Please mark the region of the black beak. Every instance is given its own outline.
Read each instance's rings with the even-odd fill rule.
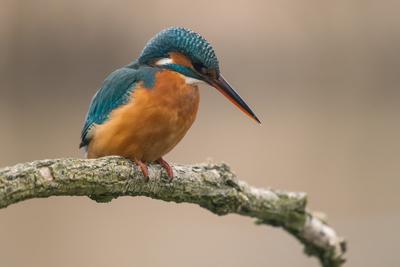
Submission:
[[[219,75],[219,77],[215,79],[209,79],[207,82],[212,86],[215,88],[220,92],[226,97],[242,111],[252,119],[256,121],[257,123],[261,124],[261,122],[250,108],[240,96],[229,84],[222,76],[223,75]]]

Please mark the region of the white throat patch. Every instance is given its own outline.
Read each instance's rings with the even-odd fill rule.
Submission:
[[[185,83],[188,84],[192,85],[196,84],[205,83],[201,80],[200,80],[190,77],[188,77],[184,75],[181,76],[185,79]]]

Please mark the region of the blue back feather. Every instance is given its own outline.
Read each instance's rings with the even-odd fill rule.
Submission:
[[[90,131],[94,124],[102,124],[108,119],[111,112],[115,109],[129,102],[132,94],[138,82],[143,82],[144,87],[149,88],[154,87],[155,77],[155,73],[160,69],[142,66],[136,69],[130,67],[139,67],[135,62],[134,64],[117,70],[110,74],[103,83],[101,88],[97,92],[92,99],[81,135],[81,142],[80,147],[87,146],[91,140]]]

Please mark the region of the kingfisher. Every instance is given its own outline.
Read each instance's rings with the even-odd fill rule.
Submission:
[[[95,158],[113,155],[122,156],[136,163],[140,168],[147,181],[149,176],[147,164],[155,162],[161,165],[165,169],[170,180],[174,177],[172,168],[162,157],[169,152],[181,141],[195,120],[199,105],[199,91],[198,84],[205,83],[215,88],[257,123],[261,122],[246,103],[221,75],[219,62],[212,46],[199,34],[191,30],[180,27],[171,27],[160,32],[148,41],[138,59],[127,65],[114,71],[108,76],[92,99],[81,134],[80,148],[85,148],[87,158]]]

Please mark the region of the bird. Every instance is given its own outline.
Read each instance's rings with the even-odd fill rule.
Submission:
[[[214,87],[242,111],[258,123],[262,124],[255,114],[228,82],[223,77],[220,71],[220,65],[214,49],[208,41],[199,34],[189,29],[181,27],[170,27],[159,32],[148,41],[138,58],[129,64],[114,71],[106,78],[97,92],[92,99],[85,120],[81,135],[81,142],[79,147],[85,150],[87,158],[96,158],[113,155],[125,157],[138,165],[146,180],[149,181],[148,163],[158,163],[165,169],[170,181],[175,177],[172,167],[162,158],[169,152],[181,141],[195,120],[198,110],[200,97],[198,84],[204,83]]]

